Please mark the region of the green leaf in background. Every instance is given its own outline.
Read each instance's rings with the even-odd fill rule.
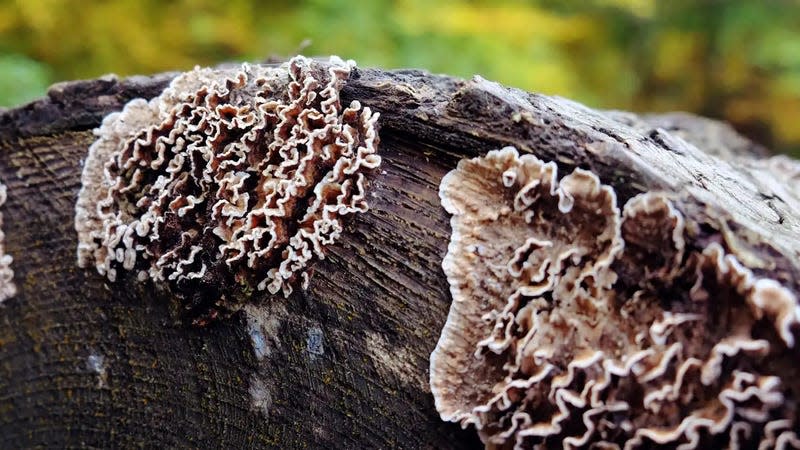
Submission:
[[[42,95],[51,82],[50,68],[43,64],[21,55],[0,55],[0,106],[10,107],[26,103]]]

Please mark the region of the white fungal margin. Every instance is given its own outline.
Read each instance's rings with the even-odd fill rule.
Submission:
[[[0,212],[0,304],[16,295],[17,289],[13,281],[14,273],[11,267],[13,260],[11,256],[5,253],[5,235],[3,231],[3,216]],[[0,207],[3,206],[7,199],[7,187],[2,183],[0,183]]]

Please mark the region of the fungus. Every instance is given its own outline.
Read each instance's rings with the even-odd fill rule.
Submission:
[[[0,304],[15,295],[17,291],[13,279],[14,274],[11,268],[11,264],[14,259],[9,255],[5,254],[4,240],[5,236],[2,230],[3,222],[3,216],[0,212]],[[4,204],[7,198],[7,187],[2,183],[0,183],[0,208]]]
[[[487,448],[649,448],[663,445],[672,448],[769,448],[799,444],[795,393],[799,383],[785,374],[792,364],[800,313],[795,295],[776,281],[757,277],[718,242],[701,249],[688,244],[686,220],[667,193],[651,192],[629,199],[620,212],[614,190],[589,171],[578,169],[558,180],[557,166],[508,147],[462,162],[441,181],[440,198],[451,219],[452,235],[443,264],[453,300],[440,340],[431,356],[430,385],[441,418],[475,427]]]
[[[355,64],[333,56],[327,64],[297,56],[279,67],[244,66],[232,70],[197,69],[178,76],[158,98],[131,100],[121,112],[110,114],[96,131],[97,141],[91,146],[82,176],[82,187],[76,207],[75,226],[79,239],[78,262],[81,267],[91,266],[114,282],[123,270],[135,273],[140,280],[151,279],[162,283],[183,298],[185,308],[200,311],[205,307],[235,302],[237,294],[258,289],[289,296],[295,286],[308,284],[308,269],[343,232],[343,217],[367,210],[365,172],[379,166],[377,124],[378,114],[354,101],[343,108],[339,93]]]

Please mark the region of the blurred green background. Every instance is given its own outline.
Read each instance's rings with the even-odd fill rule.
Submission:
[[[744,133],[774,149],[800,156],[800,0],[565,0],[489,1],[377,0],[354,2],[331,0],[260,1],[256,0],[121,0],[0,0],[0,106],[14,106],[41,96],[54,81],[92,77],[111,72],[122,75],[151,73],[238,60],[257,60],[299,52],[309,55],[335,54],[356,60],[360,66],[411,67],[466,77],[475,74],[528,90],[567,96],[595,107],[647,111],[684,110],[726,119]]]

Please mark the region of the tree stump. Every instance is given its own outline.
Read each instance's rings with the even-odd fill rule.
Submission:
[[[170,297],[131,276],[112,283],[93,270],[76,267],[75,201],[81,182],[82,163],[102,118],[132,99],[156,97],[177,74],[97,79],[56,84],[41,101],[0,112],[0,181],[7,185],[8,199],[2,210],[6,253],[11,254],[16,292],[0,309],[0,447],[341,448],[482,448],[476,432],[439,419],[429,384],[429,360],[447,317],[452,297],[441,265],[451,236],[450,217],[440,205],[439,181],[461,161],[507,145],[557,164],[561,175],[581,167],[615,190],[620,205],[638,194],[655,190],[675,193],[675,205],[687,220],[699,225],[694,244],[721,243],[757,276],[773,279],[796,295],[800,290],[800,201],[797,163],[782,157],[767,158],[765,149],[737,135],[728,126],[686,114],[645,115],[593,110],[565,99],[527,93],[480,79],[465,80],[413,70],[355,69],[341,91],[344,104],[357,100],[379,113],[381,167],[370,176],[370,210],[347,223],[346,232],[316,265],[307,290],[297,289],[287,300],[258,292],[252,303],[228,319],[199,328],[178,320]],[[787,375],[797,371],[784,362],[776,370]]]

